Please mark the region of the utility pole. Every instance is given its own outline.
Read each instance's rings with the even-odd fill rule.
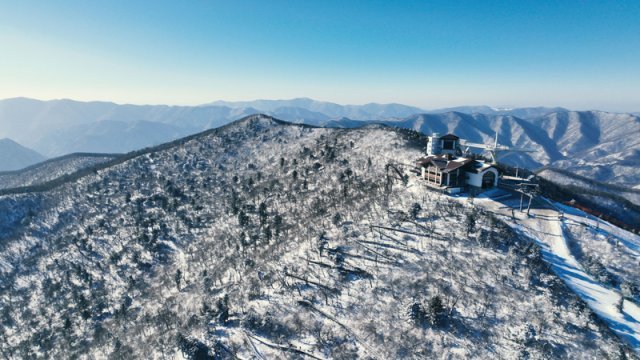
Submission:
[[[519,210],[521,212],[523,211],[524,199],[525,195],[529,197],[527,208],[527,216],[531,215],[530,214],[530,210],[533,198],[537,192],[537,184],[529,184],[521,183],[516,186],[515,190],[521,194]]]
[[[523,200],[524,194],[525,193],[521,192],[521,197],[520,202],[519,211],[522,212],[523,204]]]

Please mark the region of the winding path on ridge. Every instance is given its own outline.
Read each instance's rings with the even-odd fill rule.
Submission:
[[[613,331],[633,348],[636,353],[640,353],[640,306],[628,300],[624,300],[622,312],[618,309],[621,296],[617,290],[599,282],[586,272],[571,253],[563,229],[565,220],[558,211],[550,208],[543,208],[531,209],[531,218],[526,213],[512,210],[516,204],[506,200],[496,201],[484,195],[475,199],[475,203],[498,215],[502,215],[509,225],[533,239],[540,244],[544,260],[548,262],[555,273],[577,294],[583,299],[586,303],[609,327]]]

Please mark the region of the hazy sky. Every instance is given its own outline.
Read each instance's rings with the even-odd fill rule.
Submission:
[[[384,1],[276,1],[106,1],[57,1],[0,0],[0,98],[23,96],[43,99],[66,98],[137,103],[198,104],[220,99],[239,100],[305,97],[342,103],[398,102],[427,108],[461,105],[526,106],[539,105],[620,111],[640,111],[640,1]]]

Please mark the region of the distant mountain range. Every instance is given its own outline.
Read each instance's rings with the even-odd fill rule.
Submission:
[[[307,98],[298,98],[289,100],[260,100],[240,102],[232,102],[218,101],[203,105],[204,107],[213,106],[220,106],[237,109],[246,108],[252,108],[278,116],[286,120],[291,120],[303,113],[306,118],[322,119],[331,118],[340,118],[344,117],[356,120],[364,120],[398,118],[402,118],[419,113],[424,113],[425,110],[415,107],[399,104],[383,104],[371,103],[363,105],[341,105],[329,102],[323,102],[314,100]]]
[[[5,138],[0,140],[0,171],[8,171],[20,169],[45,160],[45,157],[35,151],[21,145],[10,139]]]
[[[525,119],[534,118],[557,112],[566,112],[570,110],[560,107],[537,107],[515,108],[511,109],[505,108],[495,108],[487,106],[462,106],[458,107],[454,107],[433,110],[426,113],[439,113],[458,112],[468,114],[502,115],[508,115]]]
[[[0,136],[10,138],[51,157],[74,152],[124,152],[159,143],[204,129],[221,126],[231,121],[260,111],[255,109],[238,110],[225,107],[195,107],[156,105],[152,106],[140,105],[122,105],[106,102],[81,102],[70,100],[42,101],[24,98],[15,98],[0,101]],[[97,143],[86,138],[99,139]]]
[[[24,98],[0,100],[0,137],[7,137],[50,157],[76,152],[94,152],[121,153],[161,143],[206,129],[218,127],[251,114],[264,113],[283,120],[319,126],[356,127],[372,123],[413,129],[428,134],[435,131],[441,133],[452,132],[472,142],[491,142],[498,131],[500,144],[533,147],[540,151],[531,154],[515,153],[505,156],[501,161],[534,169],[546,165],[557,166],[600,181],[616,183],[627,186],[637,186],[640,182],[637,167],[640,163],[640,119],[632,114],[620,114],[595,111],[572,111],[562,108],[533,107],[509,109],[480,106],[468,106],[431,110],[398,104],[341,105],[304,98],[285,100],[260,100],[241,102],[218,101],[198,106],[122,105],[106,102],[82,102],[70,100],[42,101]]]
[[[500,161],[533,169],[546,165],[571,171],[601,182],[609,182],[631,187],[638,186],[640,180],[640,118],[629,114],[619,114],[596,111],[562,111],[530,119],[524,119],[509,115],[466,114],[457,112],[415,115],[399,121],[380,121],[380,123],[392,126],[412,129],[428,134],[433,132],[444,133],[453,133],[472,142],[491,143],[497,131],[499,135],[499,143],[510,146],[535,148],[539,151],[532,153],[507,153]],[[348,127],[356,127],[359,123],[344,119],[332,122],[329,126]],[[362,124],[370,122],[358,122]]]
[[[372,103],[361,105],[342,105],[334,103],[318,101],[307,98],[298,98],[289,100],[262,100],[231,102],[215,101],[201,106],[221,106],[236,109],[253,108],[289,121],[294,120],[297,116],[304,115],[304,119],[315,119],[322,120],[328,117],[332,119],[345,118],[356,120],[366,120],[404,118],[412,115],[426,113],[435,114],[451,112],[459,112],[469,114],[480,113],[490,115],[511,115],[523,118],[539,117],[550,113],[569,110],[559,107],[550,108],[544,107],[532,107],[508,109],[504,108],[495,108],[487,106],[465,106],[428,110],[400,104],[384,104]]]

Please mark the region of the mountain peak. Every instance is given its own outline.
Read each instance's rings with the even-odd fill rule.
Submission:
[[[0,141],[0,171],[9,171],[21,169],[23,168],[45,160],[45,157],[35,151],[23,146],[11,139],[7,138],[2,138]]]
[[[15,144],[17,144],[20,145],[14,141],[10,139],[5,137],[6,138],[0,138],[0,143]]]

